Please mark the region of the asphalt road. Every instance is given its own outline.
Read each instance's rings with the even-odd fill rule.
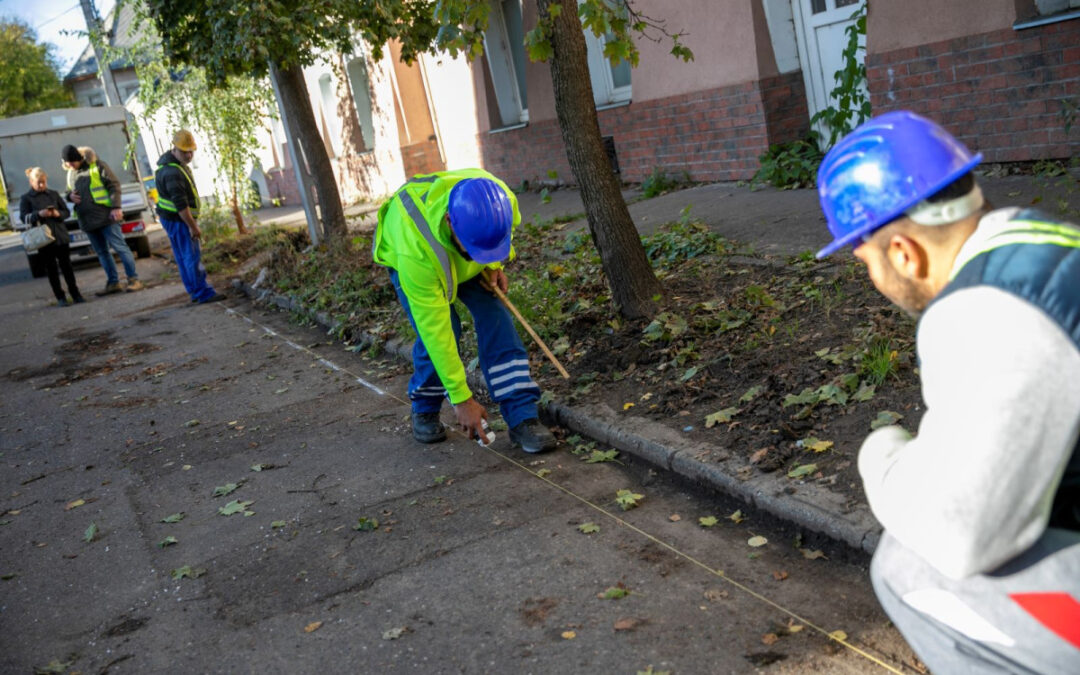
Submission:
[[[412,442],[403,396],[408,372],[399,362],[366,358],[240,298],[194,307],[161,257],[137,261],[146,291],[94,299],[105,278],[97,266],[78,269],[88,304],[58,309],[44,279],[30,279],[22,252],[0,234],[0,673],[30,673],[51,663],[67,673],[625,673],[669,671],[673,673],[874,673],[886,670],[814,629],[845,632],[850,642],[904,671],[911,653],[876,605],[860,555],[824,547],[825,558],[806,555],[823,545],[809,540],[794,548],[795,533],[752,512],[741,524],[728,519],[736,505],[629,462],[584,463],[566,447],[538,459],[512,451],[503,432],[489,450],[458,437],[432,447]],[[641,495],[639,507],[622,512],[614,498],[622,488]],[[711,528],[698,524],[707,515],[719,519]],[[758,535],[769,541],[758,548],[747,543]],[[600,527],[591,535],[579,531],[588,522]],[[174,578],[187,565],[191,577]]]

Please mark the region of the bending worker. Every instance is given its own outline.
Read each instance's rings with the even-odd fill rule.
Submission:
[[[182,128],[173,135],[171,150],[159,157],[155,179],[158,195],[156,210],[169,239],[181,280],[193,303],[204,303],[225,300],[206,280],[206,271],[201,261],[201,231],[197,223],[200,201],[189,166],[197,146],[191,132]]]
[[[887,113],[862,125],[831,149],[818,170],[820,200],[834,239],[817,257],[851,245],[878,290],[906,311],[919,315],[917,346],[926,410],[915,438],[896,425],[873,431],[860,448],[858,465],[870,507],[885,529],[871,566],[871,581],[886,612],[933,673],[1080,673],[1080,239],[1080,229],[1031,209],[991,209],[971,172],[981,160],[938,125],[913,113]]]
[[[510,430],[511,441],[529,454],[553,449],[557,443],[549,430],[539,423],[537,409],[540,390],[530,376],[528,356],[509,313],[490,289],[496,286],[505,293],[508,282],[501,263],[514,255],[511,243],[512,229],[521,221],[515,194],[501,181],[479,168],[415,176],[379,209],[373,248],[374,262],[388,267],[395,291],[418,336],[413,348],[414,373],[407,388],[412,405],[412,431],[417,442],[434,443],[447,438],[439,414],[444,397],[452,402],[460,429],[470,438],[485,438],[486,409],[478,403],[467,385],[465,369],[458,351],[461,327],[453,302],[459,299],[471,312],[476,326],[480,365],[490,392]]]

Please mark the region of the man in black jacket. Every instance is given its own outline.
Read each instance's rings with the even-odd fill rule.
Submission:
[[[127,279],[126,291],[138,291],[144,287],[138,277],[133,254],[125,241],[119,222],[123,219],[120,182],[109,166],[98,158],[91,148],[78,148],[67,144],[62,150],[62,158],[69,169],[67,199],[73,203],[80,227],[86,234],[107,276],[107,282],[104,289],[95,294],[101,296],[125,291],[120,285],[117,270],[110,251],[110,247],[120,256]]]
[[[217,302],[224,299],[206,280],[206,271],[201,262],[201,231],[197,223],[200,201],[188,164],[192,159],[197,146],[190,131],[182,129],[174,133],[172,149],[159,157],[155,180],[158,192],[157,213],[169,238],[181,279],[193,303]]]

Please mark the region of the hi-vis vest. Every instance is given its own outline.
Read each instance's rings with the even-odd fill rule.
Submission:
[[[181,165],[171,162],[166,165],[176,167],[185,178],[191,187],[194,198],[194,203],[188,205],[189,211],[193,217],[197,217],[199,213],[200,201],[197,191],[191,177]],[[179,213],[174,203],[162,195],[159,188],[157,203],[158,208],[171,213]]]
[[[445,221],[451,188],[460,180],[479,177],[494,180],[507,192],[513,208],[513,227],[521,222],[517,199],[511,190],[491,174],[480,169],[463,169],[416,176],[403,186],[380,208],[372,250],[374,262],[397,270],[399,282],[408,300],[419,337],[427,350],[452,403],[457,404],[470,396],[451,323],[450,306],[456,297],[458,285],[480,274],[484,268],[500,268],[500,264],[483,265],[464,259],[453,245],[449,228]]]
[[[1010,293],[1030,303],[1044,312],[1070,337],[1075,347],[1080,351],[1080,229],[1051,220],[1038,210],[1026,209],[1018,212],[1009,221],[1010,228],[991,237],[983,248],[962,265],[934,302],[956,291],[973,286],[988,285]],[[1053,500],[1049,526],[1080,531],[1080,440],[1073,451]]]
[[[92,200],[96,203],[108,208],[112,208],[112,204],[107,190],[101,178],[100,169],[97,163],[89,163],[88,169],[90,180],[90,188]],[[74,182],[75,172],[73,171],[68,173],[68,187],[69,191],[74,189]]]

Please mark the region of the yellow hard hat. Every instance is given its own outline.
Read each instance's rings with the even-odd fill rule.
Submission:
[[[188,152],[195,151],[197,147],[193,136],[191,132],[185,129],[179,129],[174,135],[172,141],[173,146],[180,150]]]

